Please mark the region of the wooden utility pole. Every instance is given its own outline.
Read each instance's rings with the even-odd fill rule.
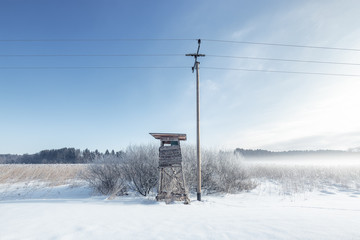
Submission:
[[[186,54],[186,56],[191,56],[195,58],[195,62],[193,67],[192,68],[193,73],[195,68],[196,70],[196,101],[197,121],[197,200],[201,202],[201,161],[200,140],[200,106],[199,102],[200,98],[199,79],[199,66],[200,62],[196,61],[198,57],[205,57],[205,54],[199,54],[200,47],[201,41],[202,40],[198,39],[198,46],[197,53],[193,54]]]

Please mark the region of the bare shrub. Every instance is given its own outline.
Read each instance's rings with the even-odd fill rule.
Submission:
[[[245,167],[241,163],[241,157],[233,152],[219,152],[218,156],[214,163],[215,167],[217,171],[215,172],[213,177],[216,178],[217,190],[222,192],[231,193],[237,192],[239,191],[250,190],[256,187],[255,182],[251,180],[247,171]]]
[[[246,190],[250,190],[256,187],[255,182],[251,180],[247,172],[246,168],[242,165],[240,156],[231,152],[226,151],[202,150],[201,154],[202,156],[202,167],[201,171],[202,177],[202,188],[208,192],[218,192],[233,193]],[[184,174],[189,189],[195,191],[197,186],[197,170],[196,149],[192,146],[184,146],[182,149]]]
[[[107,155],[100,156],[94,163],[89,165],[88,170],[83,174],[83,178],[98,192],[105,195],[115,195],[124,194],[127,189],[135,191],[144,196],[147,196],[154,188],[157,184],[158,180],[158,148],[152,145],[142,145],[140,146],[129,146],[121,156]]]
[[[136,191],[142,195],[147,196],[156,186],[158,182],[158,148],[153,145],[142,145],[140,146],[129,146],[125,153],[125,161],[123,166],[125,174],[127,178],[129,188]]]
[[[86,172],[84,172],[83,177],[89,184],[93,188],[99,193],[106,195],[120,195],[126,193],[126,181],[125,174],[123,170],[123,159],[112,155],[106,156],[107,155],[97,158],[94,163],[88,165],[88,168]]]
[[[202,184],[202,188],[208,191],[216,191],[217,187],[216,178],[214,178],[214,175],[217,171],[215,164],[214,165],[217,152],[206,150],[202,150],[201,154],[202,158],[201,169]],[[186,182],[187,188],[191,191],[196,191],[197,187],[197,167],[196,148],[193,146],[185,145],[182,149],[183,164],[184,174]]]
[[[196,152],[196,148],[192,146],[188,145],[185,145],[181,147],[181,148],[183,163],[183,173],[184,173],[186,189],[191,192],[192,191],[196,191],[197,181],[197,171]]]
[[[158,183],[159,177],[158,160],[158,147],[155,145],[141,145],[137,146],[129,146],[120,159],[109,156],[109,159],[103,159],[93,164],[89,165],[89,169],[85,179],[99,192],[106,195],[116,192],[123,192],[125,188],[135,191],[144,196],[146,196],[154,190]],[[202,153],[202,188],[209,193],[216,192],[234,193],[240,191],[253,189],[256,186],[242,166],[240,158],[232,152],[227,152],[204,150]],[[183,163],[183,171],[185,176],[186,188],[192,191],[196,191],[197,181],[197,171],[196,152],[194,147],[185,145],[182,149]]]

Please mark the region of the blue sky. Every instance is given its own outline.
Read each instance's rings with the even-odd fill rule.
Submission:
[[[186,56],[155,57],[28,57],[0,56],[0,67],[148,66],[177,67],[190,67],[177,69],[0,69],[0,153],[32,153],[45,149],[69,147],[104,151],[108,149],[120,150],[131,144],[147,144],[155,141],[148,132],[179,132],[188,134],[188,143],[195,144],[195,75],[190,71],[194,60]],[[0,4],[0,40],[19,39],[105,39],[134,38],[217,39],[352,48],[360,49],[359,1],[156,1],[42,1],[2,0]],[[200,59],[201,98],[201,138],[203,146],[211,148],[262,148],[270,150],[314,149],[346,149],[360,146],[360,78],[220,70],[205,69],[205,67],[244,68],[250,69],[360,74],[359,66],[283,62],[209,57]],[[195,41],[118,41],[38,42],[0,41],[0,51],[2,55],[35,54],[184,54],[196,51],[197,45]],[[297,48],[214,42],[203,40],[200,51],[209,55],[223,55],[358,63],[360,52]]]

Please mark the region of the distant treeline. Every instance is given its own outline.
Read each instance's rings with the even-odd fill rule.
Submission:
[[[113,149],[110,153],[107,149],[105,153],[102,153],[97,150],[93,151],[86,149],[82,151],[80,149],[70,148],[64,148],[60,149],[44,150],[38,153],[32,154],[17,155],[9,154],[0,154],[0,164],[60,164],[78,164],[91,162],[95,159],[102,156],[106,155],[110,155],[119,156],[124,153],[122,151],[116,152]]]
[[[255,150],[248,149],[236,148],[234,153],[241,154],[243,157],[248,158],[273,157],[281,157],[312,156],[316,157],[327,156],[332,156],[336,157],[341,156],[359,156],[360,158],[360,152],[357,151],[357,149],[352,151],[332,150],[305,150],[303,151],[299,150],[285,151],[281,151],[277,152],[259,149]]]
[[[94,159],[98,159],[104,156],[110,155],[118,157],[125,153],[122,151],[113,151],[106,150],[105,153],[99,152],[98,150],[92,151],[88,149],[83,150],[72,148],[64,148],[60,149],[44,150],[38,153],[32,154],[15,155],[13,154],[0,154],[0,164],[79,164],[92,162]],[[357,149],[352,151],[330,150],[319,150],[313,151],[309,150],[303,151],[285,151],[277,152],[259,149],[255,150],[248,149],[236,148],[234,152],[241,155],[246,158],[275,157],[305,157],[309,156],[320,157],[324,156],[329,157],[329,156],[336,157],[350,157],[355,156],[360,158],[360,151]]]

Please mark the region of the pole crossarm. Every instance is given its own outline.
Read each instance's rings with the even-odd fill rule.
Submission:
[[[198,46],[197,53],[185,54],[185,56],[189,56],[194,57],[195,60],[194,65],[192,68],[192,72],[194,72],[194,70],[196,67],[197,62],[199,64],[201,63],[197,61],[197,58],[200,57],[205,57],[205,54],[199,54],[200,49],[201,39],[198,39]]]
[[[186,56],[190,56],[199,57],[205,57],[205,54],[186,54]]]

